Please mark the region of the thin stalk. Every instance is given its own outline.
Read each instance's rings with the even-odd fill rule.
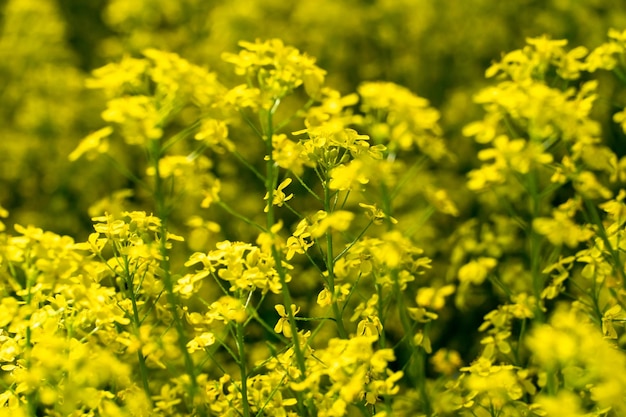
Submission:
[[[436,210],[434,206],[430,205],[424,209],[422,214],[420,218],[416,218],[412,226],[407,229],[404,233],[404,236],[411,237],[419,231],[420,231],[423,225],[429,220],[431,216],[435,214]]]
[[[30,371],[31,365],[31,352],[33,347],[32,340],[32,332],[30,323],[31,315],[29,314],[24,318],[28,324],[25,330],[25,368]],[[26,274],[26,284],[27,290],[25,303],[30,308],[32,300],[32,283],[36,280],[35,271],[29,267]],[[30,416],[35,417],[36,415],[36,395],[35,390],[27,394],[27,411]]]
[[[268,397],[264,403],[259,409],[258,413],[254,416],[257,417],[261,417],[265,415],[265,409],[269,404],[280,388],[282,385],[283,387],[286,377],[283,377],[279,383],[275,386],[269,394]]]
[[[418,387],[422,400],[424,414],[428,416],[432,416],[432,409],[429,396],[426,387],[426,352],[422,347],[418,347],[415,359],[415,364],[416,372],[419,376],[418,383]]]
[[[196,378],[196,370],[191,356],[186,347],[186,341],[188,338],[178,311],[180,301],[174,291],[174,285],[170,268],[169,250],[167,246],[167,221],[169,210],[166,203],[166,199],[163,187],[163,181],[160,174],[159,163],[162,151],[157,141],[151,141],[150,153],[151,161],[155,170],[154,198],[155,200],[157,217],[161,220],[160,225],[160,231],[159,250],[161,257],[161,268],[163,272],[162,278],[166,294],[168,306],[171,313],[174,327],[177,333],[177,337],[178,347],[183,357],[185,370],[190,380],[190,384],[188,390],[188,394],[190,402],[190,409],[193,409],[193,405],[198,391],[198,386]],[[199,407],[200,415],[205,415],[204,407]]]
[[[351,243],[346,246],[338,255],[334,257],[334,262],[336,262],[355,245],[363,236],[372,224],[374,223],[372,219],[370,221],[354,240],[353,238]]]
[[[526,333],[527,321],[526,319],[522,319],[520,332],[518,338],[517,345],[515,346],[514,353],[515,361],[514,365],[521,366],[521,359],[519,354],[520,352],[520,347],[523,346],[524,340]]]
[[[193,123],[180,131],[176,134],[171,136],[161,147],[161,151],[164,152],[166,151],[178,142],[183,139],[190,136],[201,124],[201,120],[198,120]]]
[[[110,163],[123,175],[130,180],[147,190],[151,189],[148,184],[138,177],[118,161],[110,155],[105,153],[105,155]]]
[[[332,298],[332,310],[336,321],[339,334],[341,338],[346,339],[348,335],[343,322],[342,314],[335,296],[335,288],[334,265],[335,261],[333,253],[333,235],[331,231],[326,231],[326,253],[327,281]],[[328,180],[324,184],[324,207],[325,211],[330,212],[331,210],[331,193],[328,184]]]
[[[230,214],[235,217],[249,225],[254,227],[258,229],[262,232],[268,231],[260,225],[254,221],[243,215],[239,213],[233,209],[225,203],[219,200],[216,204]]]
[[[536,299],[535,314],[536,319],[540,321],[544,321],[544,314],[541,305],[541,295],[544,285],[544,280],[542,277],[540,265],[541,263],[541,248],[542,238],[534,229],[532,224],[533,220],[539,217],[540,205],[540,198],[538,190],[537,178],[535,170],[531,170],[527,176],[528,186],[528,191],[530,195],[530,208],[531,216],[527,231],[529,242],[530,263],[533,291],[534,295]]]
[[[271,229],[275,222],[275,214],[274,207],[272,203],[278,175],[277,168],[273,159],[273,148],[272,137],[274,133],[273,126],[273,115],[279,105],[279,100],[275,100],[273,106],[267,113],[266,123],[264,127],[264,138],[266,145],[266,162],[265,185],[266,191],[268,195],[268,209],[266,215],[266,226],[267,230],[272,236],[272,242],[274,237]],[[287,285],[286,272],[283,266],[283,262],[282,255],[274,243],[271,248],[276,270],[281,284],[281,292],[283,296],[283,302],[293,338],[293,344],[296,361],[300,373],[299,380],[303,380],[306,375],[306,369],[304,355],[300,343],[295,318],[291,306],[293,303],[290,291]],[[297,395],[299,404],[303,404],[302,399],[302,394],[298,392]],[[315,412],[311,404],[306,404],[310,406],[305,412]]]
[[[246,123],[253,131],[258,137],[262,139],[263,138],[263,134],[257,127],[251,119],[247,116],[243,110],[239,110],[242,117]]]
[[[294,303],[287,285],[286,276],[286,272],[283,267],[282,262],[282,257],[278,250],[275,246],[272,246],[272,254],[275,262],[275,266],[281,283],[281,291],[283,295],[283,300],[289,323],[294,339],[294,349],[299,367],[304,377],[305,372],[304,357],[302,351],[297,339],[298,330],[296,324],[293,312],[290,306]],[[272,205],[269,205],[268,216],[268,229],[270,224],[269,221],[274,221]],[[272,197],[270,194],[270,200]]]
[[[303,215],[290,205],[287,203],[283,203],[283,206],[287,208],[290,211],[297,217],[300,218],[304,218],[304,215]]]
[[[380,318],[381,323],[385,323],[385,311],[386,309],[384,304],[382,286],[376,283],[375,287],[377,292],[378,300],[377,305],[378,315],[379,320]],[[382,349],[386,347],[386,337],[384,329],[379,335],[379,345]]]
[[[249,162],[236,150],[233,150],[231,153],[247,168],[260,180],[264,182],[265,181],[265,177]]]
[[[550,396],[555,396],[559,387],[559,380],[557,372],[558,372],[553,366],[547,371],[546,386],[547,394]]]
[[[307,111],[315,102],[315,99],[311,98],[304,105],[301,109],[295,112],[289,117],[282,122],[277,125],[274,129],[275,133],[281,130],[286,126],[293,120],[294,120],[296,116],[303,112]]]
[[[392,214],[391,201],[393,197],[390,194],[387,186],[384,180],[381,184],[382,204],[383,205],[382,209],[385,215],[385,220],[388,230],[391,230],[393,224],[391,221]]]
[[[623,286],[626,290],[626,281],[624,275],[624,266],[618,252],[613,247],[610,241],[606,230],[595,205],[588,199],[584,197],[584,202],[592,222],[597,226],[598,233],[611,257],[614,264],[614,269],[618,276],[618,278],[622,283]]]
[[[310,194],[317,200],[321,202],[323,201],[304,181],[300,176],[294,173],[293,173],[296,178],[298,181],[305,189]]]
[[[422,166],[428,159],[426,156],[422,156],[417,159],[409,169],[400,180],[396,186],[389,195],[390,200],[391,200],[398,196],[400,192],[407,182],[415,179],[417,173]]]
[[[626,84],[626,75],[622,69],[618,67],[615,67],[613,71],[614,73],[620,81],[624,84]]]
[[[251,313],[250,319],[247,320],[253,319],[261,325],[267,332],[271,334],[275,333],[272,326],[268,324],[265,320],[263,320],[256,309],[250,309],[250,315]],[[280,334],[275,334],[275,338],[276,337],[283,343],[287,344],[289,343],[288,339],[287,339]]]
[[[241,379],[241,390],[243,409],[243,417],[250,417],[251,415],[250,407],[248,399],[247,384],[248,373],[245,352],[244,326],[240,323],[236,323],[236,342],[238,350],[238,361]]]
[[[413,334],[414,330],[407,313],[407,309],[404,300],[403,294],[399,283],[398,269],[391,270],[393,281],[393,291],[396,301],[396,306],[405,335],[407,339],[406,344],[412,356],[408,361],[413,360],[415,365],[411,372],[408,372],[408,377],[414,379],[413,383],[416,385],[422,399],[425,415],[430,416],[432,412],[432,409],[426,388],[426,353],[422,347],[415,346],[411,338]]]
[[[133,312],[131,319],[136,336],[139,338],[141,322],[140,316],[133,284],[133,274],[130,273],[130,266],[127,257],[124,257],[124,266],[126,285],[125,291],[128,298],[130,298]],[[139,372],[143,388],[147,396],[149,402],[151,403],[151,393],[149,385],[147,364],[141,348],[137,350],[137,355],[139,366]]]

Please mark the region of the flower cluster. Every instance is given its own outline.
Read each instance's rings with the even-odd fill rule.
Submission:
[[[608,41],[591,50],[547,37],[529,38],[523,48],[504,54],[486,70],[488,83],[473,97],[484,112],[459,132],[443,130],[444,115],[427,100],[395,82],[369,81],[354,84],[355,92],[345,94],[329,86],[332,79],[314,58],[276,38],[240,42],[238,53],[225,52],[214,72],[163,49],[147,48],[95,70],[85,84],[102,99],[101,124],[67,153],[72,164],[109,162],[127,181],[90,208],[92,231],[82,242],[29,225],[5,224],[10,213],[0,205],[0,415],[28,416],[344,416],[615,417],[625,414],[626,270],[624,266],[626,207],[626,157],[618,144],[625,132],[623,103],[602,109],[607,82],[622,83],[626,34],[611,29]],[[104,18],[121,32],[131,27],[145,1],[128,5],[112,0]],[[168,8],[173,22],[185,15],[185,2]],[[270,4],[297,17],[308,7]],[[170,23],[155,10],[149,32]],[[401,10],[381,1],[385,13]]]

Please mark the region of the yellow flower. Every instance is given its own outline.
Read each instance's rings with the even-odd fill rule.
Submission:
[[[303,173],[303,167],[306,165],[312,165],[304,155],[304,147],[301,143],[292,141],[285,134],[279,134],[272,137],[272,142],[273,146],[272,153],[272,157],[275,163],[280,167],[289,171],[291,171],[298,176]]]
[[[229,151],[235,151],[235,144],[228,138],[228,127],[225,121],[211,118],[202,120],[200,130],[195,134],[194,139],[201,141],[211,148],[213,150],[219,152],[225,149]]]
[[[310,97],[317,97],[324,82],[325,72],[315,64],[315,59],[302,53],[295,48],[286,45],[279,39],[271,39],[263,42],[258,40],[253,43],[245,41],[238,42],[242,49],[238,54],[226,53],[222,54],[222,60],[235,65],[235,72],[239,75],[244,75],[250,80],[255,80],[261,93],[263,107],[269,109],[275,101],[281,99],[303,84],[306,92]]]
[[[366,215],[368,219],[372,220],[373,223],[377,225],[381,225],[385,219],[389,219],[390,224],[396,224],[399,222],[393,217],[386,215],[383,210],[378,208],[375,204],[371,204],[359,203],[359,206],[367,210]]]
[[[216,340],[215,335],[210,332],[204,332],[199,335],[195,337],[187,343],[187,349],[190,353],[194,353],[195,351],[202,350],[206,347],[214,344]]]
[[[284,305],[280,304],[276,304],[275,308],[278,313],[280,317],[277,323],[274,328],[275,333],[283,333],[285,337],[290,338],[293,336],[290,324],[289,323],[289,318],[286,312]],[[295,316],[301,309],[294,304],[292,304],[290,308],[293,316]]]
[[[298,224],[295,231],[293,232],[292,236],[288,237],[285,244],[286,254],[285,256],[287,260],[291,260],[296,253],[300,254],[304,254],[313,244],[309,230],[309,226],[307,220],[303,218]]]
[[[246,108],[257,109],[261,104],[261,91],[257,88],[252,88],[245,84],[236,86],[229,90],[224,95],[224,102],[237,109],[240,108]]]
[[[463,363],[462,359],[460,355],[456,350],[450,350],[443,348],[436,351],[430,359],[430,361],[433,366],[435,371],[449,376],[453,374],[461,367]]]
[[[364,170],[364,163],[360,160],[353,160],[346,164],[341,164],[332,169],[331,174],[331,179],[329,185],[330,189],[346,191],[344,190],[357,190],[361,188],[360,185],[368,184],[369,180],[363,172]]]
[[[383,326],[380,320],[377,316],[373,315],[374,316],[368,316],[361,320],[357,325],[356,336],[379,336],[383,330]]]
[[[610,199],[613,195],[612,191],[601,183],[593,172],[589,171],[582,171],[574,178],[573,185],[578,192],[587,198],[592,199]]]
[[[188,274],[178,279],[173,289],[174,292],[180,294],[182,298],[188,298],[198,291],[202,283],[202,280],[208,276],[209,276],[209,271],[204,270],[197,273],[192,274]]]
[[[453,216],[459,216],[459,210],[454,202],[449,196],[446,190],[442,189],[436,189],[430,186],[426,188],[425,196],[428,202],[439,211],[446,214]]]
[[[0,205],[0,219],[8,217],[9,213],[5,208]],[[0,232],[4,232],[6,229],[5,223],[0,220]]]
[[[602,317],[602,330],[605,337],[611,339],[617,339],[617,333],[615,329],[613,324],[615,321],[619,322],[623,322],[626,317],[626,313],[622,311],[620,304],[616,304],[605,311]]]
[[[417,146],[421,152],[438,161],[449,153],[441,136],[442,130],[438,123],[440,116],[439,112],[431,106],[427,100],[414,94],[404,87],[390,82],[364,82],[357,88],[362,100],[361,109],[365,114],[365,124],[371,126],[372,132],[377,142],[385,144],[392,153],[401,150],[410,150]]]
[[[329,289],[325,288],[320,291],[320,292],[317,297],[316,301],[319,306],[323,307],[331,305],[332,301],[332,295]]]
[[[97,154],[107,152],[109,147],[108,141],[106,139],[113,133],[113,129],[108,126],[98,130],[90,134],[82,140],[75,150],[71,152],[68,158],[71,162],[79,159],[82,155],[86,155],[87,159],[90,160],[94,159]]]
[[[163,134],[161,125],[162,121],[155,102],[153,98],[146,96],[123,96],[125,97],[115,98],[108,101],[107,108],[102,114],[102,120],[120,125],[122,131],[122,135],[127,144],[132,145],[145,145],[148,141],[160,139]]]
[[[293,198],[293,194],[286,195],[283,190],[292,183],[292,178],[287,178],[279,184],[277,188],[273,193],[273,198],[272,205],[279,206],[277,207],[282,207],[286,201],[288,201]],[[267,200],[269,199],[269,192],[265,195],[264,199]],[[265,212],[268,212],[269,208],[268,204],[264,209]]]
[[[438,319],[438,314],[429,311],[425,308],[421,307],[408,307],[407,310],[411,318],[416,321],[420,323],[427,323],[432,321]]]
[[[313,239],[323,236],[329,229],[339,231],[346,231],[350,225],[355,216],[354,213],[343,210],[338,210],[329,214],[323,211],[318,211],[313,217],[313,222],[310,226],[310,232]]]
[[[626,221],[626,204],[624,204],[624,200],[626,197],[626,190],[621,189],[618,194],[614,199],[600,205],[599,206],[602,210],[606,212],[611,220],[613,220],[616,224],[621,225]]]
[[[547,238],[554,246],[561,246],[564,244],[571,248],[577,247],[579,243],[584,242],[592,238],[594,234],[594,231],[582,225],[578,225],[568,217],[562,215],[558,210],[553,211],[553,218],[538,218],[534,219],[532,225],[536,232],[547,237]]]
[[[536,402],[540,407],[538,411],[547,417],[585,417],[590,415],[581,408],[581,400],[580,395],[567,391],[560,391],[556,396],[540,395],[537,397]]]
[[[421,307],[428,307],[434,310],[440,310],[444,307],[445,303],[445,297],[454,294],[455,289],[455,285],[446,285],[439,288],[427,287],[423,287],[419,288],[416,298],[416,303]]]
[[[206,315],[209,324],[214,320],[222,321],[226,323],[230,322],[243,323],[246,321],[248,316],[244,305],[239,299],[229,296],[223,296],[211,304]]]
[[[611,71],[618,65],[619,59],[619,55],[623,55],[625,51],[624,45],[612,40],[606,42],[593,49],[586,58],[585,62],[587,71],[594,72],[600,69]]]
[[[508,402],[518,400],[523,396],[524,391],[514,371],[510,369],[493,367],[487,376],[472,373],[465,379],[464,383],[467,388],[472,391],[476,391],[480,393],[489,393],[489,401],[491,401],[496,405],[501,406]]]
[[[110,97],[117,96],[123,94],[128,90],[135,90],[143,86],[144,81],[142,76],[145,72],[149,64],[147,60],[143,59],[137,59],[126,56],[118,63],[111,63],[97,69],[92,72],[92,77],[86,81],[87,88],[98,89],[102,89]]]
[[[429,336],[425,334],[420,330],[414,335],[413,340],[414,344],[424,349],[425,352],[429,354],[432,353],[432,349],[431,342]]]
[[[487,277],[491,270],[493,270],[497,264],[497,260],[495,258],[487,257],[480,257],[477,259],[469,262],[461,267],[458,273],[458,278],[461,283],[471,283],[475,285],[480,285]]]

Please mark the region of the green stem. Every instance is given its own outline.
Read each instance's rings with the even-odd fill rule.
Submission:
[[[130,180],[137,184],[144,189],[148,190],[151,188],[143,180],[138,177],[118,161],[110,155],[105,153],[104,155],[107,157],[109,162],[123,175]]]
[[[201,126],[201,120],[196,120],[196,121],[183,129],[176,134],[171,136],[167,141],[165,141],[161,147],[161,153],[166,151],[180,141],[190,136],[196,130]]]
[[[241,163],[253,173],[256,177],[262,181],[265,181],[265,177],[249,162],[237,151],[235,149],[232,153]]]
[[[305,112],[315,103],[315,99],[311,98],[304,105],[301,109],[296,112],[295,112],[289,117],[285,120],[277,125],[274,130],[275,131],[277,132],[281,130],[297,117],[300,113],[304,113]]]
[[[391,221],[392,213],[391,201],[393,197],[390,194],[387,186],[384,180],[381,184],[382,206],[383,211],[385,215],[385,220],[388,230],[392,230],[393,224]]]
[[[240,371],[241,381],[241,390],[243,409],[243,417],[250,417],[251,413],[248,399],[247,386],[247,380],[248,376],[246,358],[245,351],[244,326],[240,323],[236,323],[236,340],[238,351],[238,363]]]
[[[597,231],[605,246],[613,262],[615,271],[624,288],[626,289],[626,282],[624,274],[624,266],[619,254],[613,247],[610,241],[606,230],[596,207],[588,198],[584,198],[584,202],[592,222],[597,226]]]
[[[25,360],[25,367],[29,372],[31,368],[31,352],[33,347],[32,340],[32,331],[30,323],[31,315],[30,313],[24,318],[28,324],[25,330],[25,350],[24,354]],[[27,291],[25,303],[31,309],[32,295],[32,285],[36,280],[36,271],[29,266],[26,272],[26,286]],[[32,391],[27,394],[27,404],[28,414],[33,417],[36,417],[36,391]]]
[[[538,190],[536,171],[532,168],[528,175],[528,191],[530,195],[530,205],[531,218],[528,226],[529,242],[530,263],[533,291],[536,300],[535,313],[535,318],[539,321],[544,322],[544,315],[541,302],[541,295],[544,285],[544,280],[542,276],[540,268],[541,260],[541,249],[542,237],[534,229],[532,224],[533,220],[539,217],[540,213],[540,198]]]
[[[432,416],[432,409],[426,387],[426,353],[423,348],[419,347],[417,351],[415,359],[416,365],[415,365],[417,374],[419,375],[418,383],[418,387],[422,400],[424,413],[428,416]]]
[[[130,271],[130,267],[127,256],[123,256],[126,286],[125,291],[127,296],[131,301],[133,313],[131,317],[134,332],[137,337],[139,337],[140,333],[141,320],[134,289],[133,276]],[[146,394],[149,402],[151,403],[151,393],[148,378],[148,369],[141,347],[137,352],[139,367],[139,371],[144,391]]]
[[[305,374],[305,363],[303,353],[297,337],[298,331],[296,324],[295,317],[291,308],[293,303],[293,299],[287,286],[286,277],[286,273],[282,265],[282,257],[277,248],[273,245],[272,250],[272,254],[275,262],[275,266],[281,283],[281,291],[283,295],[283,300],[293,338],[294,345],[294,349],[298,366],[302,374],[303,378]]]
[[[551,366],[547,373],[546,388],[548,396],[552,396],[556,395],[559,385],[558,370]]]
[[[374,222],[375,221],[371,220],[370,221],[359,234],[355,239],[353,239],[351,243],[347,245],[346,246],[338,255],[334,257],[334,262],[336,262],[345,254],[359,241],[360,241],[369,228]]]
[[[389,194],[389,199],[390,201],[397,197],[405,185],[416,178],[417,173],[422,166],[428,159],[427,157],[423,155],[417,159],[405,174],[400,180],[394,189]],[[391,215],[386,212],[385,214]]]
[[[216,204],[233,216],[244,222],[249,225],[254,227],[258,229],[262,232],[266,232],[266,229],[254,221],[243,215],[239,213],[222,201],[218,201]]]
[[[527,319],[522,319],[521,322],[521,327],[518,338],[517,345],[515,346],[514,353],[515,361],[514,365],[521,366],[520,349],[523,345],[526,334]]]
[[[423,410],[426,416],[430,416],[432,412],[430,401],[426,388],[426,352],[422,347],[414,346],[412,338],[414,331],[413,327],[407,313],[407,309],[404,300],[403,294],[399,282],[398,270],[394,268],[391,272],[393,280],[393,290],[398,313],[404,332],[407,346],[411,356],[407,362],[414,360],[414,368],[408,370],[407,375],[417,387],[423,402]]]
[[[382,285],[378,284],[374,284],[377,292],[378,300],[377,304],[378,316],[379,320],[380,318],[381,323],[385,323],[385,307],[383,297],[383,291]],[[386,337],[384,329],[379,336],[379,346],[382,348],[386,348]]]
[[[259,138],[263,139],[263,135],[259,130],[254,124],[251,119],[247,116],[243,110],[239,110],[242,117],[246,123],[253,131]]]
[[[177,337],[178,347],[183,357],[184,366],[187,374],[190,379],[190,384],[188,390],[188,394],[190,402],[190,408],[192,410],[198,390],[198,386],[196,378],[196,370],[191,356],[186,346],[187,335],[179,313],[178,308],[181,304],[174,290],[174,285],[170,268],[169,250],[167,246],[167,220],[169,212],[163,187],[163,181],[160,174],[159,163],[162,151],[157,141],[150,142],[150,157],[155,170],[154,198],[155,200],[157,217],[161,220],[160,229],[159,251],[162,259],[161,261],[162,277],[167,299],[168,307],[171,313],[174,326],[177,333]],[[200,415],[205,415],[204,408],[199,408]]]
[[[618,67],[615,67],[613,71],[614,73],[620,81],[624,84],[626,84],[626,75],[622,69]]]
[[[276,100],[271,108],[267,113],[266,125],[264,127],[264,138],[266,145],[266,163],[265,186],[268,197],[268,209],[266,215],[266,228],[274,242],[274,234],[271,229],[275,222],[275,214],[274,207],[272,203],[278,175],[278,171],[273,159],[273,145],[272,141],[273,133],[273,115],[280,101]],[[274,243],[271,248],[276,270],[281,284],[281,292],[283,296],[283,302],[287,316],[293,339],[293,346],[297,365],[300,372],[298,380],[301,381],[306,377],[306,369],[304,355],[300,344],[298,332],[294,315],[291,306],[293,303],[290,291],[287,285],[286,272],[283,266],[283,262],[282,255]],[[315,411],[311,403],[307,402],[308,409],[301,409],[301,411],[309,413]],[[301,392],[297,392],[298,404],[303,405]]]
[[[338,332],[341,338],[347,339],[348,335],[343,322],[343,318],[335,294],[334,260],[333,239],[333,235],[330,230],[326,232],[326,264],[328,277],[327,278],[327,282],[332,299],[332,310],[337,324]],[[331,209],[331,194],[328,181],[325,181],[324,185],[324,208],[326,212],[330,213]]]
[[[300,176],[294,173],[293,173],[296,178],[298,181],[305,189],[310,194],[317,200],[321,202],[322,202],[322,200],[304,181]]]

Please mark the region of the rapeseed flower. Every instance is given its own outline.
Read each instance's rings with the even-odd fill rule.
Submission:
[[[274,307],[278,313],[280,318],[274,328],[275,333],[283,333],[285,337],[290,338],[293,336],[288,320],[289,320],[284,305],[279,304]],[[293,317],[301,310],[294,304],[290,306]]]

